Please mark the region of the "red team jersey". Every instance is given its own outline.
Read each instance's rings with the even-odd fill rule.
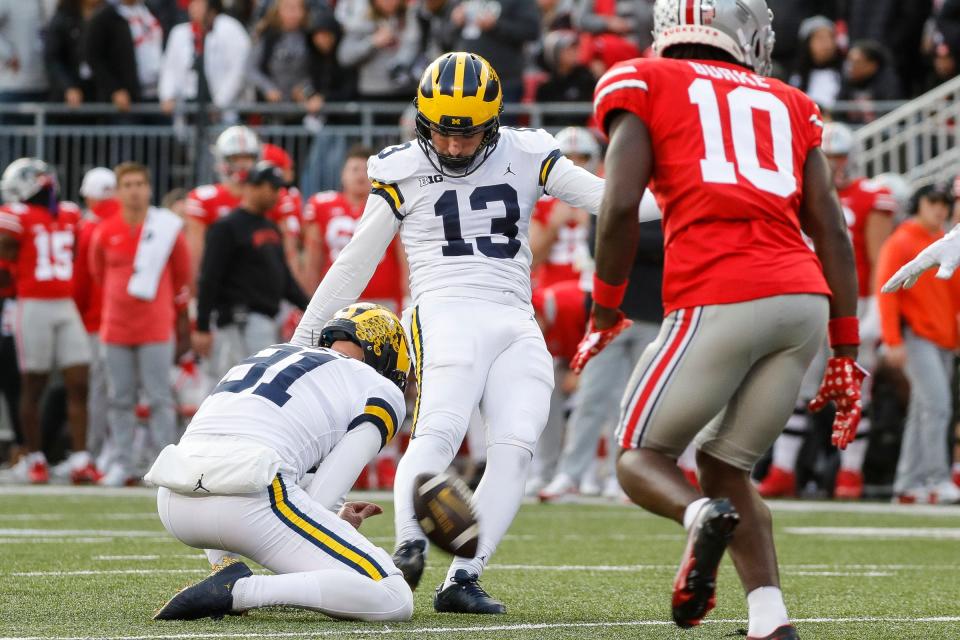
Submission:
[[[208,226],[240,205],[240,198],[232,194],[223,183],[197,187],[188,194],[186,204],[186,214],[198,219]],[[270,220],[274,221],[284,233],[296,235],[300,234],[302,199],[299,191],[295,188],[281,188],[277,203],[267,216]]]
[[[64,201],[58,204],[58,212],[55,216],[47,208],[31,204],[10,204],[0,207],[0,231],[19,239],[19,251],[16,267],[16,289],[18,297],[34,299],[52,299],[71,298],[73,289],[73,273],[75,229],[81,215],[80,209],[73,203]]]
[[[597,83],[594,106],[598,122],[607,133],[608,115],[621,109],[635,114],[648,126],[655,163],[651,186],[663,214],[665,256],[663,293],[665,313],[696,306],[734,303],[786,294],[830,294],[818,260],[802,239],[799,218],[804,163],[810,150],[821,145],[822,125],[818,108],[805,94],[777,80],[757,75],[735,64],[657,58],[630,60],[613,66]]]
[[[187,196],[185,208],[187,214],[202,221],[204,225],[208,226],[231,211],[239,205],[240,198],[232,194],[224,184],[216,184],[199,186],[192,190]]]
[[[577,280],[567,280],[533,291],[532,302],[537,314],[543,318],[547,327],[544,336],[550,354],[567,362],[574,356],[587,324],[585,294],[580,288]]]
[[[569,222],[559,230],[558,236],[546,261],[537,267],[532,274],[533,288],[547,287],[559,282],[579,279],[580,273],[577,267],[580,256],[589,254],[587,243],[588,232],[585,225],[579,225],[575,222]],[[550,196],[543,196],[536,204],[531,218],[546,227],[558,200]]]
[[[317,224],[320,236],[326,249],[326,261],[323,268],[324,273],[352,238],[357,222],[361,216],[365,203],[360,203],[355,209],[341,192],[320,192],[310,197],[304,210],[304,224]],[[401,310],[404,296],[401,270],[396,239],[389,246],[368,285],[362,294],[360,299],[371,300],[386,300],[395,301],[397,313]]]
[[[866,229],[869,216],[873,210],[883,215],[892,216],[896,210],[897,204],[889,190],[863,177],[852,182],[846,187],[838,192],[851,237],[857,269],[859,297],[868,297],[871,291],[870,272],[871,272],[866,240]]]

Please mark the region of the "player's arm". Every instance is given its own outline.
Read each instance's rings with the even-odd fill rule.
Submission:
[[[599,214],[596,233],[593,303],[588,329],[571,364],[571,368],[576,372],[582,371],[587,362],[630,324],[619,307],[635,257],[640,231],[638,211],[651,175],[653,164],[652,142],[646,124],[632,112],[620,111],[610,117],[610,142],[606,158],[607,176],[606,187]]]
[[[19,251],[20,244],[19,240],[16,236],[0,231],[0,260],[4,260],[14,262],[17,260]]]
[[[317,288],[291,340],[293,344],[306,347],[314,346],[320,330],[328,319],[339,309],[356,301],[366,287],[382,257],[399,228],[400,218],[383,197],[370,197],[351,240],[339,255]]]
[[[800,210],[800,221],[804,232],[812,239],[828,285],[831,289],[829,338],[834,355],[828,361],[824,379],[816,397],[810,404],[811,411],[818,411],[831,401],[835,403],[837,409],[833,426],[832,443],[843,450],[855,437],[861,414],[861,385],[866,373],[856,363],[859,341],[857,313],[858,286],[854,256],[841,206],[833,187],[829,165],[823,152],[818,148],[811,148],[804,165],[803,195]]]
[[[891,213],[874,209],[868,215],[865,230],[866,251],[871,268],[870,277],[870,288],[871,294],[875,293],[874,282],[874,275],[881,248],[894,229],[894,221]]]
[[[199,278],[201,262],[203,256],[205,245],[205,237],[207,226],[203,220],[188,214],[185,218],[185,233],[191,261],[191,273],[196,274]]]
[[[553,151],[543,162],[541,166],[541,183],[544,188],[545,193],[555,197],[573,207],[583,209],[593,215],[597,215],[600,210],[605,188],[605,180],[576,165],[558,151]]]
[[[348,492],[352,487],[362,471],[374,458],[381,449],[381,435],[377,427],[372,422],[364,422],[349,431],[318,467],[314,477],[307,490],[313,499],[332,511],[338,510],[342,505]]]

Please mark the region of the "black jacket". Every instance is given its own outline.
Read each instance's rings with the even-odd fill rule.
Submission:
[[[487,32],[482,32],[477,39],[465,39],[461,30],[456,32],[456,42],[454,50],[476,53],[486,59],[497,72],[502,82],[510,88],[517,88],[521,84],[525,58],[523,54],[523,47],[528,42],[540,38],[540,14],[537,4],[531,0],[500,0],[501,12],[496,24]]]
[[[84,60],[85,23],[81,14],[67,10],[61,7],[56,12],[47,27],[44,42],[44,62],[50,86],[51,100],[59,102],[64,100],[65,91],[70,88],[80,88],[86,101],[94,101],[94,86],[91,78],[81,78],[81,65]]]
[[[128,23],[117,11],[112,4],[107,3],[93,14],[88,25],[85,50],[88,63],[92,71],[97,101],[110,103],[114,92],[124,89],[129,93],[133,102],[141,101],[142,97],[138,73],[134,46]]]
[[[642,222],[634,263],[630,272],[628,284],[624,299],[620,307],[626,316],[632,320],[660,324],[663,319],[662,286],[664,266],[664,238],[661,220]],[[592,256],[595,245],[596,218],[592,217],[589,244]],[[591,303],[588,299],[588,310]]]
[[[224,326],[240,320],[237,313],[252,312],[274,317],[278,312],[281,300],[285,299],[304,310],[309,300],[291,274],[285,258],[280,231],[276,224],[261,215],[255,215],[241,208],[237,208],[210,226],[206,233],[204,252],[198,280],[197,330],[209,332],[211,313],[217,311],[217,326]]]

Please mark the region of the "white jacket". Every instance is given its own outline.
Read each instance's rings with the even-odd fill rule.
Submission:
[[[236,103],[245,87],[245,70],[251,44],[249,36],[241,23],[232,17],[221,14],[215,18],[212,29],[205,37],[204,66],[213,104],[221,109]],[[184,23],[176,26],[171,30],[163,57],[158,90],[160,100],[179,99],[189,100],[196,97],[198,88],[197,75],[193,68],[194,56],[194,37],[191,23]]]

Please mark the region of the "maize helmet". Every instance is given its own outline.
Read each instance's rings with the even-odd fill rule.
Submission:
[[[411,362],[406,337],[399,318],[386,307],[370,303],[357,303],[341,309],[321,329],[318,347],[329,347],[336,341],[345,340],[361,346],[364,356],[364,362],[395,384],[403,391],[406,387]]]
[[[494,149],[499,138],[499,119],[503,106],[502,87],[496,72],[486,60],[474,53],[454,52],[441,55],[425,69],[418,87],[415,103],[417,109],[416,133],[419,144],[433,166],[442,174],[454,177],[462,177],[474,172],[486,159]],[[480,146],[469,156],[440,155],[433,143],[431,133],[449,136],[469,136],[483,132]]]

